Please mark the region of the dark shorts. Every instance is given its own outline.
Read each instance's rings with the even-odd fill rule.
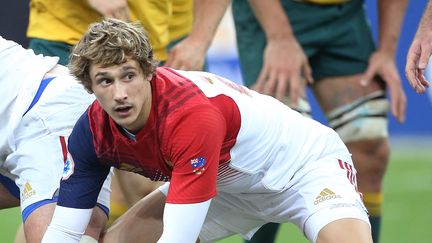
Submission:
[[[56,56],[60,58],[59,60],[59,64],[63,65],[67,65],[69,62],[69,57],[72,47],[73,46],[66,43],[46,40],[35,38],[31,38],[29,42],[29,48],[33,50],[36,54],[42,54],[46,56]]]
[[[369,57],[375,48],[370,27],[363,6],[363,0],[352,0],[346,4],[326,5],[320,5],[296,2],[291,0],[282,0],[284,9],[288,16],[295,35],[309,59],[313,72],[313,76],[316,81],[327,77],[344,76],[360,73],[366,70]],[[266,36],[254,15],[247,1],[241,0],[234,0],[232,9],[236,28],[237,40],[240,61],[244,83],[250,87],[256,80],[262,67],[263,53],[266,43]]]

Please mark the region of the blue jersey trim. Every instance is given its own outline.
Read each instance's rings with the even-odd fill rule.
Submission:
[[[23,210],[22,214],[23,222],[27,221],[26,220],[33,211],[40,207],[49,203],[57,202],[58,200],[58,196],[55,196],[51,199],[47,199],[34,203],[30,205],[25,209]],[[97,207],[98,207],[105,213],[108,218],[109,216],[110,209],[106,206],[100,203],[97,203]]]
[[[55,196],[51,199],[47,199],[36,202],[26,207],[22,212],[22,213],[23,222],[27,221],[26,220],[33,211],[40,207],[49,203],[53,203],[58,201],[58,196]]]
[[[42,80],[34,98],[33,99],[28,109],[24,112],[23,116],[37,103],[41,96],[43,92],[48,85],[55,77],[51,77]]]
[[[20,192],[18,187],[14,182],[14,181],[9,178],[5,176],[0,174],[0,183],[4,185],[7,190],[15,197],[18,199],[20,198]]]
[[[53,203],[58,201],[58,196],[55,196],[51,199],[46,199],[32,204],[25,208],[22,213],[23,222],[25,222],[31,213],[37,209],[38,208],[49,203]],[[98,203],[97,202],[97,206],[109,217],[109,211],[110,211],[108,207],[102,204]]]

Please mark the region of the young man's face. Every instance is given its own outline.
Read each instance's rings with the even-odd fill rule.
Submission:
[[[103,108],[117,124],[127,129],[132,132],[137,132],[144,127],[150,112],[151,104],[151,88],[150,84],[151,76],[145,77],[141,68],[138,62],[129,58],[128,61],[122,64],[105,67],[98,64],[92,64],[90,68],[90,75],[92,82],[92,89],[97,99]]]

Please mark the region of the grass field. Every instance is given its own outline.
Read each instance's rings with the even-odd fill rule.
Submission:
[[[432,229],[431,225],[432,213],[432,152],[425,149],[405,149],[399,148],[394,150],[385,180],[385,192],[384,215],[382,228],[381,243],[404,243],[408,242],[421,243],[432,242]],[[18,209],[0,210],[0,243],[11,243],[20,220]],[[291,225],[285,224],[280,231],[277,239],[277,243],[303,243],[307,242],[298,230]],[[235,236],[216,243],[241,243],[242,241],[239,237]]]

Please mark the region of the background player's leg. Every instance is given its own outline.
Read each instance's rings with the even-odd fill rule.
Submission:
[[[14,243],[26,243],[25,235],[24,233],[23,224],[20,224],[18,227],[15,237]]]
[[[19,199],[12,195],[6,187],[1,183],[0,184],[0,209],[15,207],[19,206],[20,201],[19,200]]]
[[[135,173],[129,172],[127,171],[115,170],[115,173],[118,184],[123,194],[125,202],[128,204],[129,208],[163,184],[162,182],[156,182],[152,181],[147,178]]]
[[[119,170],[115,169],[114,170],[114,174],[112,178],[111,188],[110,201],[110,213],[109,218],[107,224],[108,227],[112,225],[112,223],[128,210],[129,206],[129,205],[125,198],[122,190],[119,184],[118,179],[118,174]]]
[[[254,234],[254,236],[250,239],[252,240],[245,240],[245,242],[250,243],[254,243],[271,242],[275,242],[276,237],[278,229],[280,225],[279,223],[268,223],[264,225]]]
[[[137,202],[153,191],[163,183],[158,182],[154,182],[138,174],[126,171],[119,170],[115,169],[111,187],[110,216],[107,225],[111,226],[115,220],[116,220]]]

